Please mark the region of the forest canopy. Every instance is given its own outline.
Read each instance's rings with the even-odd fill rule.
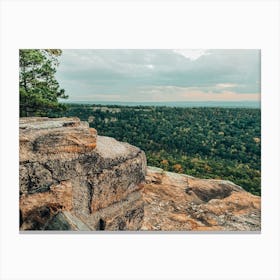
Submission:
[[[252,193],[257,195],[261,195],[261,118],[260,109],[232,108],[183,108],[140,106],[133,107],[110,105],[112,106],[85,105],[71,104],[66,116],[77,116],[82,120],[89,121],[91,127],[97,128],[98,134],[112,137],[139,147],[146,152],[148,165],[160,167],[165,170],[192,175],[197,177],[230,180]]]

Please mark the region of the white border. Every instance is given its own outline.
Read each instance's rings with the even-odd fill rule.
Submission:
[[[279,48],[279,1],[178,1],[130,2],[50,1],[21,1],[1,1],[1,154],[1,264],[0,271],[2,279],[181,279],[279,279],[279,221],[279,142]],[[224,235],[219,234],[192,235],[140,235],[19,235],[18,230],[18,86],[18,48],[35,48],[227,48],[253,48],[262,50],[262,222],[262,233],[257,235]]]

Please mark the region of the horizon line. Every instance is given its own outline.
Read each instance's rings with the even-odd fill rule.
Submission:
[[[262,101],[260,100],[187,100],[181,101],[183,100],[165,101],[133,101],[117,100],[119,101],[113,100],[71,100],[68,99],[64,100],[58,100],[63,103],[64,101],[69,102],[111,102],[109,103],[116,102],[135,103],[169,103],[192,102],[252,102],[259,103]]]

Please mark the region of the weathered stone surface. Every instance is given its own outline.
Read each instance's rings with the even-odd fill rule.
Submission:
[[[82,218],[86,219],[87,223],[92,229],[97,230],[116,231],[114,230],[132,230],[130,231],[140,230],[143,221],[144,215],[144,204],[141,192],[133,192],[124,200],[115,203],[107,207],[95,212],[91,215],[85,216]]]
[[[39,162],[44,161],[48,158],[57,159],[69,158],[69,154],[75,155],[81,153],[91,152],[96,146],[96,139],[97,133],[95,129],[89,128],[88,123],[82,122],[77,118],[58,118],[54,119],[44,118],[21,118],[19,123],[20,133],[20,162],[28,161],[29,162]]]
[[[126,229],[136,230],[140,228],[143,218],[143,203],[141,195],[142,184],[145,180],[146,164],[145,154],[138,148],[128,144],[119,142],[112,138],[108,137],[97,136],[96,131],[83,122],[76,118],[62,118],[58,119],[38,118],[25,118],[20,120],[20,191],[21,229],[42,229],[46,230],[58,228],[74,230],[76,226],[71,225],[64,214],[59,214],[63,211],[69,211],[73,217],[86,224],[90,230],[100,229],[100,219],[103,228],[107,230]],[[68,202],[60,200],[57,196],[57,186],[61,186],[65,181],[71,184],[71,206],[65,204],[70,201],[67,197],[69,192],[65,196]],[[60,207],[59,211],[55,210],[54,206]]]
[[[145,162],[145,157],[143,153],[139,153],[135,158],[129,159],[122,163],[118,165],[112,166],[111,169],[104,169],[104,171],[100,173],[96,176],[90,177],[88,181],[90,183],[92,192],[91,207],[91,211],[93,212],[102,208],[104,208],[116,202],[125,199],[130,193],[141,190],[142,185],[138,183],[144,181],[143,173],[145,175],[145,171],[143,168],[143,162]]]
[[[77,230],[81,231],[98,230],[114,231],[119,230],[211,231],[259,231],[261,226],[260,197],[251,194],[229,181],[200,179],[185,175],[168,172],[158,168],[147,168],[145,154],[138,148],[127,143],[123,143],[109,137],[97,136],[97,132],[93,129],[89,128],[87,123],[75,118],[61,118],[57,119],[39,118],[25,118],[20,120],[20,165],[19,169],[20,195],[19,203],[20,209],[20,230]]]
[[[75,216],[73,216],[70,212],[64,211],[63,212],[59,212],[55,215],[46,223],[42,229],[45,230],[52,230],[59,231],[64,230],[69,231],[67,230],[78,231],[89,231],[91,230],[85,223],[80,220]]]
[[[261,198],[245,191],[240,187],[228,181],[204,179],[200,179],[185,175],[168,172],[165,172],[161,169],[148,167],[146,179],[146,184],[144,185],[143,198],[145,202],[144,211],[144,221],[141,229],[143,230],[190,231],[260,231],[261,227]]]
[[[39,192],[31,194],[23,194],[20,196],[19,207],[20,207],[21,229],[27,229],[31,230],[42,229],[45,223],[60,211],[69,211],[72,209],[73,201],[73,195],[71,182],[63,181],[58,185],[51,186],[49,191],[43,192]]]
[[[43,205],[50,208],[59,208],[65,210],[71,210],[73,202],[72,187],[70,182],[61,182],[59,185],[51,186],[49,191],[45,192],[41,192],[32,194],[24,194],[20,196],[20,208],[22,215],[23,220],[31,213],[39,207]]]

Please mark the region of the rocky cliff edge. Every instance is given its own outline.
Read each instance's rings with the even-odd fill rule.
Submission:
[[[141,189],[145,180],[146,164],[145,153],[138,148],[128,144],[119,142],[112,138],[99,136],[94,128],[89,128],[88,123],[82,122],[77,118],[60,118],[56,119],[40,118],[22,118],[19,125],[20,131],[20,154],[19,159],[20,163],[19,172],[20,198],[19,202],[20,210],[20,230],[139,230],[142,224],[144,212]]]
[[[143,190],[144,210],[144,218],[142,230],[188,231],[260,231],[261,227],[261,201],[260,197],[250,194],[240,187],[229,181],[206,179],[201,179],[190,176],[170,172],[166,172],[161,169],[148,166],[147,170],[146,183]]]
[[[77,118],[60,118],[56,119],[42,118],[21,118],[19,126],[20,131],[19,180],[19,186],[20,230],[67,230],[84,231],[101,230],[114,231],[118,230],[145,231],[149,230],[176,231],[259,231],[261,226],[260,197],[251,194],[229,181],[200,179],[181,174],[166,172],[160,169],[146,166],[146,159],[143,151],[127,143],[123,143],[109,137],[98,136],[96,130],[89,127],[88,123],[81,121]]]

